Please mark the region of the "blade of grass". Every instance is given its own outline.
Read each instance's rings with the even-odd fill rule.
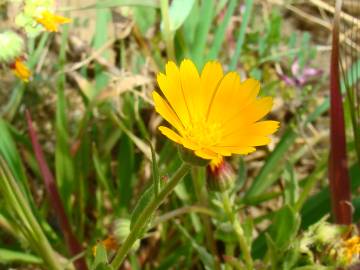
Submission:
[[[242,17],[242,22],[238,36],[237,40],[236,45],[235,51],[231,59],[232,59],[229,68],[231,70],[235,70],[237,65],[238,60],[241,54],[242,49],[245,39],[246,30],[248,26],[250,15],[252,11],[253,5],[253,0],[246,0],[245,3],[245,8],[244,13]]]
[[[206,0],[208,1],[203,1],[200,9],[201,19],[197,26],[192,52],[192,57],[198,69],[202,69],[204,58],[204,53],[206,46],[206,44],[209,33],[213,18],[215,9],[215,5],[214,0]]]
[[[102,8],[112,8],[120,6],[141,6],[148,7],[159,8],[159,1],[157,0],[104,0],[99,2],[79,7],[65,7],[60,10],[65,11],[69,11],[84,10]]]
[[[226,13],[223,20],[220,25],[216,30],[215,35],[212,46],[208,55],[207,59],[212,59],[216,60],[218,57],[219,52],[224,41],[225,36],[227,27],[234,12],[238,2],[237,0],[230,0],[230,2],[228,5]]]
[[[55,270],[59,270],[61,269],[60,265],[50,244],[29,205],[29,203],[21,190],[3,157],[0,154],[0,182],[2,183],[1,187],[3,194],[7,201],[9,207],[13,210],[13,214],[17,217],[17,224],[21,223],[22,230],[30,245],[43,259],[49,269]]]

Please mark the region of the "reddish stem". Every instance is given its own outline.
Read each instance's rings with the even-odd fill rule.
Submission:
[[[334,19],[333,28],[332,47],[330,73],[330,143],[329,174],[330,188],[332,203],[332,209],[334,217],[336,223],[341,224],[351,224],[352,220],[352,209],[351,204],[350,181],[347,165],[345,127],[342,95],[340,89],[339,56],[339,29],[341,5],[342,0],[336,0],[336,11]]]
[[[46,161],[41,147],[38,141],[36,132],[33,127],[31,115],[27,109],[26,115],[28,130],[31,141],[35,155],[37,161],[43,178],[48,197],[56,214],[71,256],[75,256],[82,252],[82,247],[73,233],[62,203],[58,189],[53,176],[48,166]],[[88,269],[85,261],[83,257],[81,257],[74,261],[76,269],[84,270]]]

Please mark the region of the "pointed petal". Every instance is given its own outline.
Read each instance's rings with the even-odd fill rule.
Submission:
[[[152,93],[156,111],[167,121],[173,126],[180,132],[184,129],[179,119],[167,102],[155,91],[152,92],[154,93]]]
[[[171,140],[177,143],[181,144],[182,142],[182,137],[178,134],[172,130],[166,127],[162,126],[160,126],[159,129],[163,135],[164,135],[170,139]]]
[[[216,146],[228,147],[226,146],[237,146],[241,147],[256,146],[266,145],[270,143],[271,139],[267,136],[240,136],[236,134],[230,136],[228,136],[222,140],[222,142]]]
[[[169,104],[173,109],[176,114],[184,126],[187,126],[190,122],[190,117],[183,91],[182,90],[180,75],[179,69],[174,62],[170,61],[166,65],[166,75],[162,73],[158,73],[157,80],[160,88],[167,100]]]
[[[200,77],[202,85],[202,90],[204,91],[203,98],[203,105],[204,107],[202,108],[204,117],[207,114],[210,103],[210,101],[212,98],[218,86],[224,75],[223,72],[222,67],[220,63],[216,61],[210,61],[205,64],[205,65],[201,73],[201,77]]]
[[[198,150],[197,151],[196,149],[195,154],[198,156],[205,159],[214,159],[218,158],[218,154],[208,149],[203,148]]]
[[[253,102],[244,108],[238,111],[236,115],[235,115],[224,124],[223,125],[224,134],[232,134],[234,131],[247,128],[250,124],[255,122],[259,120],[269,113],[272,107],[273,103],[273,99],[270,97],[265,97],[263,98],[257,99]]]
[[[181,62],[180,67],[180,72],[181,84],[184,97],[189,111],[190,117],[193,121],[198,121],[201,117],[202,111],[201,111],[204,102],[203,97],[203,91],[202,86],[199,75],[197,69],[192,61],[186,59]]]
[[[223,120],[224,115],[228,115],[237,109],[231,106],[228,106],[230,101],[233,100],[240,85],[240,78],[238,74],[234,72],[230,72],[225,75],[219,84],[210,101],[209,108],[207,114],[207,119],[211,122],[218,122]]]

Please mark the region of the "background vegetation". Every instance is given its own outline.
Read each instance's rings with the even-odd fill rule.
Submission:
[[[316,239],[318,224],[327,226],[331,207],[327,176],[329,152],[329,80],[332,20],[334,13],[334,2],[318,0],[302,1],[173,0],[168,7],[167,1],[145,0],[105,0],[93,2],[73,0],[59,3],[58,12],[73,19],[72,23],[63,26],[59,33],[44,33],[28,39],[25,54],[33,76],[28,84],[13,77],[6,64],[0,71],[0,155],[1,159],[0,210],[0,268],[34,269],[47,268],[46,257],[53,255],[70,268],[69,241],[76,240],[84,251],[80,254],[92,269],[103,269],[128,233],[133,209],[148,186],[152,184],[153,158],[149,142],[153,145],[161,181],[166,181],[180,165],[176,147],[158,132],[157,127],[163,120],[154,112],[151,91],[157,88],[156,75],[170,58],[179,63],[185,58],[193,59],[200,71],[206,61],[216,59],[224,65],[226,71],[235,70],[244,78],[252,77],[261,81],[261,95],[274,97],[275,102],[270,118],[281,122],[281,129],[273,136],[271,144],[249,155],[228,160],[236,173],[235,185],[228,192],[233,213],[241,223],[257,269],[331,269],[341,260],[321,253],[336,246],[341,236],[334,232],[333,239]],[[246,269],[228,214],[219,194],[207,190],[204,170],[198,169],[187,175],[155,215],[147,232],[128,257],[122,269],[217,269],[220,263],[227,269]],[[353,131],[354,117],[359,111],[359,105],[348,99],[344,101],[349,168],[355,224],[360,218],[360,171],[356,150],[359,146]],[[343,89],[356,85],[359,73],[350,71],[359,69],[356,56],[345,64],[344,76]],[[0,5],[0,30],[12,28],[15,9],[9,2]],[[344,6],[344,11],[355,23],[360,10],[349,0]],[[340,42],[357,53],[351,42],[356,43],[356,36],[345,35]],[[300,247],[305,236],[311,238],[312,247],[307,255]],[[56,197],[54,186],[63,205],[64,214],[51,203]],[[45,255],[43,241],[51,245],[52,254]],[[63,231],[64,218],[74,234]],[[54,177],[43,175],[46,163]],[[32,115],[32,122],[24,116],[27,110]],[[34,143],[37,139],[40,143],[44,155]],[[34,127],[33,133],[29,135],[29,125]],[[99,243],[96,254],[93,247]]]

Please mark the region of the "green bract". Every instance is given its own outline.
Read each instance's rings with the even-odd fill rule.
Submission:
[[[15,58],[19,57],[22,53],[24,45],[23,39],[17,34],[11,31],[5,31],[7,32],[0,33],[0,48],[1,46],[0,55],[0,62],[7,62],[7,63],[15,60]]]

